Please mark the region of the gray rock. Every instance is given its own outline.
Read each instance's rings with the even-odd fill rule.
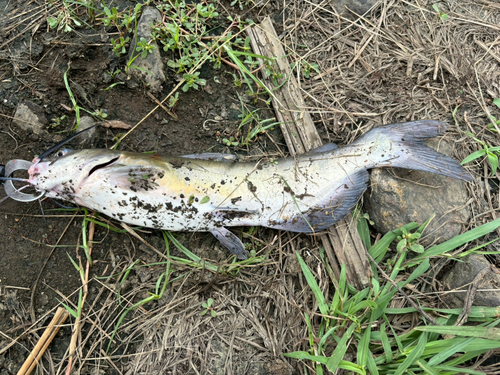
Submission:
[[[150,23],[155,23],[161,20],[161,14],[155,7],[145,7],[137,27],[137,33],[131,45],[128,56],[129,60],[138,55],[139,55],[134,61],[132,65],[139,67],[141,69],[133,68],[129,69],[129,73],[146,83],[149,87],[152,93],[156,93],[162,90],[162,84],[165,80],[164,70],[164,65],[161,58],[157,43],[153,41],[150,44],[155,48],[143,59],[140,55],[142,51],[136,51],[137,43],[143,38],[150,43],[151,39],[151,33],[152,29]]]
[[[347,8],[350,10],[359,15],[363,15],[365,13],[373,6],[377,3],[377,0],[332,0],[332,4],[338,13],[353,14],[346,9]]]
[[[96,131],[96,127],[81,134],[77,139],[79,140],[79,144],[81,145],[85,145],[90,146],[93,142]],[[78,128],[77,131],[82,131],[89,128],[94,125],[95,125],[95,122],[93,118],[89,116],[84,116],[80,118],[80,123]]]
[[[16,125],[20,128],[26,131],[31,131],[39,135],[43,133],[43,128],[48,124],[47,120],[45,116],[44,109],[40,106],[30,101],[26,100],[22,100],[18,105],[12,123]]]
[[[370,177],[371,187],[365,195],[365,206],[376,229],[382,234],[413,221],[423,223],[434,214],[436,215],[424,232],[421,242],[424,245],[443,242],[461,233],[463,223],[467,222],[470,217],[470,211],[466,204],[468,199],[464,183],[465,182],[431,173],[394,168],[390,169],[376,169],[372,171]],[[449,154],[452,148],[442,141],[438,144],[434,139],[426,143],[442,153]]]
[[[442,279],[443,287],[448,291],[454,290],[459,292],[445,293],[442,297],[443,301],[447,303],[450,308],[463,308],[465,299],[467,296],[468,284],[472,283],[477,275],[486,268],[488,269],[480,281],[473,303],[474,306],[479,306],[496,307],[500,306],[500,271],[486,259],[483,255],[477,254],[471,254],[464,258],[462,262],[456,262],[452,269],[446,273]],[[483,289],[488,291],[481,291]]]

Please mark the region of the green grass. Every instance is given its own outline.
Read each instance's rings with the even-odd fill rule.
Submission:
[[[471,361],[490,350],[500,348],[499,308],[472,307],[468,319],[475,325],[453,326],[463,309],[444,309],[408,307],[399,309],[387,307],[398,291],[391,282],[385,282],[378,275],[378,268],[373,265],[374,275],[370,286],[358,292],[347,283],[345,267],[342,267],[340,279],[331,278],[335,293],[329,299],[325,298],[312,272],[297,251],[296,255],[308,285],[314,295],[319,310],[303,314],[309,333],[309,351],[286,352],[285,356],[305,361],[320,375],[327,370],[333,372],[342,369],[359,374],[482,374],[468,367]],[[399,243],[412,234],[421,232],[423,227],[412,223],[387,234],[375,244],[371,245],[365,216],[360,218],[358,226],[363,241],[368,244],[369,252],[381,267],[390,271],[390,279],[396,281],[402,270],[410,271],[410,276],[405,276],[403,281],[396,282],[401,289],[430,270],[430,257],[445,256],[460,246],[491,232],[500,226],[500,219],[485,224],[441,244],[429,248],[407,262],[406,257],[412,250],[408,242],[399,248],[395,255],[382,262],[388,255],[389,246],[395,241]],[[420,313],[420,324],[403,334],[392,326],[390,316]],[[433,315],[436,325],[429,325],[425,312]],[[413,236],[413,244],[418,243],[419,236]],[[352,360],[344,360],[349,352]]]

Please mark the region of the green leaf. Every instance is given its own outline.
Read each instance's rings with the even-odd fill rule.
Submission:
[[[370,352],[368,352],[368,357],[367,366],[370,375],[379,375],[378,366],[377,368],[373,354]]]
[[[363,334],[363,335],[359,341],[358,345],[357,358],[357,363],[363,368],[365,368],[367,364],[368,360],[368,356],[370,356],[371,355],[369,347],[371,332],[371,325],[368,325],[368,326]]]
[[[377,261],[380,261],[385,255],[389,246],[398,236],[402,234],[402,230],[412,230],[420,226],[416,223],[412,222],[412,223],[407,224],[400,228],[393,231],[387,233],[374,245],[373,245],[369,251],[370,255]]]
[[[415,361],[421,357],[423,352],[426,347],[427,341],[427,333],[423,333],[420,337],[417,344],[410,352],[405,360],[400,365],[394,373],[394,375],[401,375],[406,372],[406,371]]]
[[[425,332],[436,332],[445,335],[467,336],[495,340],[499,340],[500,344],[500,328],[492,327],[466,326],[423,326],[421,327],[416,327],[415,330]]]
[[[376,297],[379,293],[380,291],[380,285],[379,280],[375,278],[371,278],[373,293]]]
[[[489,233],[497,229],[500,225],[500,219],[497,219],[482,225],[467,232],[460,235],[456,236],[449,240],[445,242],[438,245],[432,247],[425,251],[420,255],[410,260],[406,267],[414,266],[424,259],[429,257],[436,256],[440,255],[444,253],[449,252],[466,243],[472,241]]]
[[[475,338],[469,338],[469,339],[461,341],[449,346],[449,347],[438,353],[429,360],[429,366],[435,366],[441,363],[449,358],[458,352],[463,352],[463,348],[470,344]]]
[[[496,173],[498,166],[499,162],[498,160],[498,156],[490,152],[488,152],[488,160],[492,168],[492,175],[493,177]]]
[[[353,333],[357,325],[355,322],[353,322],[342,337],[334,351],[332,355],[328,360],[326,364],[327,367],[330,371],[335,372],[339,366],[339,365],[343,358],[347,350],[347,344],[348,340],[350,340]]]
[[[500,108],[500,98],[495,98],[493,101],[493,102],[496,106]]]
[[[486,155],[486,150],[482,149],[475,152],[474,152],[465,158],[461,163],[461,165],[468,163],[478,158],[482,157]]]
[[[473,306],[470,312],[469,317],[473,318],[477,318],[482,320],[485,318],[494,318],[500,316],[500,307],[489,307]],[[457,315],[461,314],[463,309],[459,308],[455,309],[441,309],[421,307],[422,310],[427,311],[440,312],[438,313],[453,315]],[[418,311],[412,307],[407,307],[405,308],[387,308],[385,311],[386,314],[407,314],[412,313]]]
[[[419,253],[419,254],[424,252],[424,250],[425,250],[423,246],[419,244],[413,244],[408,248],[414,252]]]
[[[63,306],[70,314],[71,315],[76,319],[78,316],[77,312],[68,305],[62,302],[60,302]]]
[[[193,261],[197,263],[202,267],[206,268],[213,272],[219,272],[219,267],[212,263],[207,261],[202,260],[202,259],[193,253],[180,243],[170,232],[162,231],[164,238],[165,242],[170,239],[174,245],[178,249],[185,255]]]
[[[440,365],[439,365],[435,367],[435,369],[441,371],[440,373],[442,374],[446,373],[451,374],[463,374],[480,375],[484,375],[485,373],[480,371],[476,371],[468,368],[458,368],[450,366]]]
[[[416,361],[417,365],[418,365],[424,370],[426,374],[435,375],[439,375],[439,373],[424,360],[421,358]]]
[[[296,255],[302,270],[307,282],[316,298],[318,305],[320,310],[323,315],[329,315],[329,309],[324,296],[315,279],[313,275],[300,255],[296,250]]]
[[[200,204],[204,204],[210,201],[210,197],[208,196],[203,197],[200,201]]]
[[[52,17],[48,17],[47,20],[47,22],[50,28],[55,28],[57,27],[59,23],[57,19],[58,18]]]
[[[315,356],[303,351],[296,351],[298,352],[287,353],[283,353],[284,356],[301,360],[305,359],[320,363],[326,365],[329,360],[327,357],[321,356]],[[359,374],[365,375],[366,373],[361,367],[349,361],[341,360],[338,366],[339,369],[343,369],[349,371],[355,372]]]
[[[405,248],[407,244],[407,240],[406,239],[402,239],[402,240],[398,242],[397,247],[397,252],[399,253]]]
[[[380,327],[380,337],[384,351],[386,359],[386,363],[388,363],[392,362],[393,358],[393,354],[391,346],[386,330],[386,324],[384,321]]]

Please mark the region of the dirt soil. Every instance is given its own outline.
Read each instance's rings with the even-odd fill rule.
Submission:
[[[328,294],[326,271],[317,265],[319,244],[309,237],[260,228],[251,231],[238,228],[259,255],[270,254],[265,262],[222,274],[176,263],[173,279],[162,298],[129,313],[114,339],[109,355],[105,352],[122,309],[148,297],[165,268],[164,260],[146,244],[165,253],[165,243],[160,232],[143,229],[140,240],[127,233],[117,233],[96,225],[83,327],[74,361],[74,374],[273,374],[312,373],[309,365],[284,357],[282,353],[307,349],[308,335],[302,312],[316,310],[293,251],[299,251],[322,280],[321,288]],[[424,118],[438,119],[454,124],[452,113],[455,108],[459,126],[465,131],[489,123],[487,114],[500,114],[491,100],[500,96],[500,45],[497,38],[500,27],[500,8],[496,2],[441,1],[438,8],[449,15],[448,21],[438,19],[430,1],[379,1],[362,20],[348,12],[342,16],[327,2],[293,1],[239,2],[233,7],[228,1],[217,4],[220,15],[217,19],[221,30],[228,26],[227,15],[249,18],[256,22],[269,15],[290,52],[291,63],[302,58],[319,68],[309,79],[301,75],[301,87],[323,141],[345,144],[375,125]],[[105,110],[108,120],[119,120],[132,126],[145,119],[118,147],[122,150],[177,155],[207,152],[236,153],[243,157],[281,157],[288,154],[278,127],[260,135],[248,146],[236,147],[223,145],[222,138],[239,137],[241,98],[251,108],[260,108],[261,119],[274,117],[272,109],[249,99],[244,86],[234,87],[234,68],[226,64],[216,69],[207,62],[199,75],[208,82],[198,90],[181,91],[174,110],[177,120],[160,108],[148,115],[156,106],[143,83],[122,73],[112,78],[108,72],[123,71],[128,58],[115,56],[109,39],[115,31],[112,27],[78,27],[70,33],[49,29],[46,18],[65,5],[61,2],[0,0],[0,163],[15,159],[30,160],[70,134],[75,117],[63,76],[70,62],[69,79],[79,105],[91,111]],[[0,375],[16,373],[35,344],[43,328],[61,301],[75,309],[83,282],[71,259],[84,268],[86,259],[81,247],[83,211],[65,210],[52,201],[22,203],[7,199],[0,206]],[[217,265],[225,265],[229,254],[209,233],[181,233],[175,236],[187,249]],[[49,123],[65,116],[60,125],[36,134],[11,124],[17,105],[25,99],[40,105]],[[38,373],[60,373],[66,369],[74,316],[70,317],[41,363]],[[110,148],[123,129],[101,129],[88,142],[72,141],[71,148]],[[470,227],[492,218],[481,214],[497,204],[498,188],[488,202],[481,196]],[[170,69],[166,69],[167,79],[156,99],[163,100],[177,84],[179,77]],[[453,133],[458,146],[454,156],[459,160],[478,148]],[[200,315],[209,297],[217,316]],[[495,145],[498,137],[482,133],[475,135]],[[136,2],[118,1],[112,5],[124,9]],[[171,256],[183,256],[170,242]]]

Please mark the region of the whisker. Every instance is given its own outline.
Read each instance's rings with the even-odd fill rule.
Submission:
[[[49,198],[52,202],[61,207],[67,209],[74,209],[75,207],[66,206],[62,204],[51,198]]]
[[[42,205],[42,201],[43,200],[39,199],[38,200],[40,207],[42,215],[42,216],[44,220],[45,225],[47,226],[47,222],[46,219]]]
[[[22,181],[20,182],[29,182],[29,179],[16,178],[10,177],[0,177],[0,181],[3,180]]]

